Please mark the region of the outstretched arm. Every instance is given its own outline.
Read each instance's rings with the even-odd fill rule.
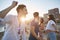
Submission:
[[[4,18],[10,10],[16,6],[17,4],[17,2],[15,1],[13,1],[12,5],[5,9],[1,11],[0,12],[0,18]]]

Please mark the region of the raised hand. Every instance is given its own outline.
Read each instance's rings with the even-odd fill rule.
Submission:
[[[14,1],[13,0],[12,5],[1,11],[0,12],[0,18],[4,18],[10,10],[16,6],[17,6],[17,3],[19,2]]]
[[[17,6],[18,2],[17,1],[13,1],[11,6],[13,7]]]

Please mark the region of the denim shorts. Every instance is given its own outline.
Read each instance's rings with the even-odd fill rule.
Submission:
[[[49,39],[52,40],[57,40],[56,37],[56,33],[54,32],[50,32],[47,34]]]

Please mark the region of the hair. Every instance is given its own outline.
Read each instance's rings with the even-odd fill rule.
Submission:
[[[49,20],[54,20],[52,21],[56,22],[54,17],[51,13],[49,16]]]
[[[22,5],[18,5],[17,9],[16,7],[17,12],[19,12],[19,10],[25,8],[23,7],[27,7],[25,5],[21,4]]]
[[[41,17],[40,19],[42,20],[41,23],[45,22],[43,21],[45,20]]]
[[[33,15],[35,17],[39,16],[39,13],[38,12],[34,12]]]

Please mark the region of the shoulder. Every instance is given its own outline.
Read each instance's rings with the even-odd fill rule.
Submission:
[[[54,22],[53,20],[50,20],[48,21],[49,23]]]
[[[16,17],[16,15],[7,15],[7,17]]]
[[[52,20],[50,20],[49,23],[53,24],[57,24]]]
[[[32,23],[36,22],[35,21],[34,18],[31,22]]]
[[[17,16],[13,15],[8,15],[4,18],[15,18]]]
[[[53,20],[50,20],[50,22],[55,23]]]
[[[8,15],[3,19],[6,20],[12,20],[16,19],[16,16],[14,15]]]

